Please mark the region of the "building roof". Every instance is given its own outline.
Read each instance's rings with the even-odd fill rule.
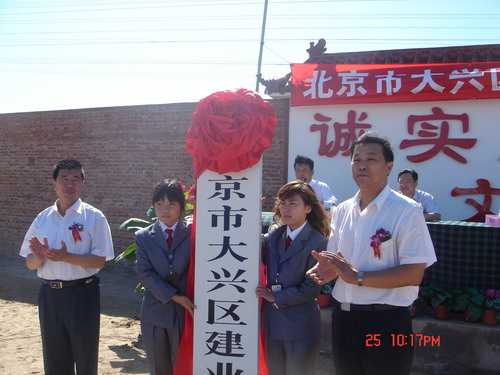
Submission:
[[[500,61],[500,44],[443,47],[388,50],[365,51],[359,52],[326,53],[326,40],[320,39],[317,43],[311,42],[310,47],[306,50],[309,54],[309,58],[303,63],[324,64],[408,64],[431,63],[458,63]],[[259,82],[266,87],[265,93],[269,95],[276,94],[285,94],[290,92],[290,84],[291,72],[283,77],[277,79],[265,80],[259,77]]]

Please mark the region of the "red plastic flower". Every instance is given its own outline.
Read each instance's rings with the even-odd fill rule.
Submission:
[[[79,233],[79,232],[83,230],[83,225],[74,223],[74,224],[67,228],[72,231],[72,235],[75,243],[80,242],[82,241],[81,237]]]
[[[382,228],[379,228],[374,235],[370,237],[371,242],[370,245],[372,247],[374,251],[374,255],[376,258],[381,259],[381,256],[380,247],[383,241],[384,242],[390,240],[392,237],[391,233]]]
[[[221,91],[210,95],[199,102],[192,119],[192,124],[187,133],[187,143],[185,147],[188,152],[193,155],[194,178],[196,179],[207,169],[220,174],[231,172],[237,172],[249,168],[257,163],[260,159],[264,150],[270,147],[277,119],[273,106],[263,99],[255,92],[243,88],[236,91]]]

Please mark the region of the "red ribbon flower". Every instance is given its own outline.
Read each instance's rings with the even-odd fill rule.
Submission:
[[[374,255],[376,258],[381,259],[381,256],[380,247],[382,243],[387,241],[391,239],[392,237],[391,233],[382,228],[379,228],[374,235],[370,237],[371,241],[371,243],[370,244],[374,251]]]
[[[67,228],[72,231],[72,235],[75,243],[80,242],[82,241],[81,237],[79,233],[81,231],[83,231],[83,225],[74,223],[74,224]]]
[[[188,152],[193,155],[193,162],[194,178],[196,179],[207,169],[220,174],[243,171],[256,164],[260,159],[264,150],[271,145],[277,119],[273,106],[254,92],[246,89],[240,89],[236,91],[223,91],[214,93],[203,99],[198,103],[193,117],[191,126],[187,133],[187,143],[185,147]]]

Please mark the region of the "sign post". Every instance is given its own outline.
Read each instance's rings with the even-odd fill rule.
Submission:
[[[262,152],[271,145],[277,119],[273,107],[252,91],[242,89],[235,91],[217,92],[200,101],[193,116],[192,125],[187,134],[186,150],[193,155],[193,165],[196,189],[195,228],[193,234],[191,262],[195,261],[194,276],[188,280],[188,292],[194,290],[194,301],[197,308],[194,314],[194,322],[186,315],[187,322],[176,368],[175,375],[204,374],[211,375],[262,374],[263,364],[258,360],[262,349],[259,345],[260,321],[259,302],[254,292],[260,280],[260,248],[262,169]],[[188,341],[193,346],[186,349]],[[191,367],[182,362],[190,362]]]

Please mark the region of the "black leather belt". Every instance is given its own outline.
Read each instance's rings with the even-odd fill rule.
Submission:
[[[406,308],[406,307],[392,305],[384,304],[369,304],[365,305],[357,304],[341,303],[335,300],[334,301],[334,308],[343,311],[385,311]]]
[[[59,289],[71,287],[75,287],[83,284],[90,285],[94,284],[94,282],[99,280],[96,276],[92,276],[87,278],[86,278],[67,281],[57,280],[50,280],[42,279],[43,284],[47,285],[48,286],[53,289]]]

